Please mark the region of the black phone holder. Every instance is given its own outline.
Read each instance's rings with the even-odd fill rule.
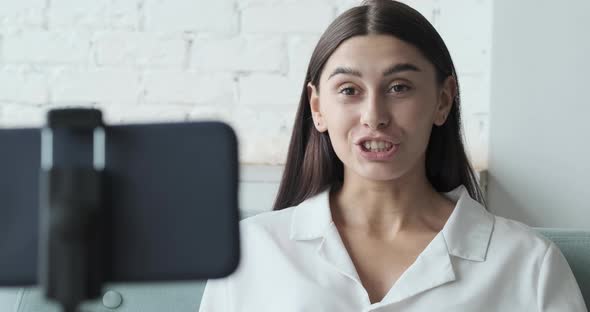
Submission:
[[[106,250],[103,240],[106,225],[103,188],[105,181],[104,164],[105,144],[104,127],[101,110],[93,109],[60,109],[49,111],[46,127],[42,129],[40,185],[39,206],[40,210],[39,263],[39,280],[47,298],[55,300],[61,304],[65,312],[74,312],[81,301],[98,298],[101,294],[102,283],[105,279],[105,265],[103,261]],[[93,166],[55,167],[53,163],[53,130],[58,128],[76,132],[93,133]]]
[[[0,146],[6,147],[0,154],[0,251],[0,287],[26,287],[39,285],[47,298],[60,304],[68,312],[72,312],[84,301],[100,296],[106,283],[129,283],[193,281],[229,276],[237,267],[240,259],[238,183],[239,179],[238,142],[235,133],[229,125],[214,121],[105,125],[100,110],[70,108],[49,111],[43,128],[0,129]]]

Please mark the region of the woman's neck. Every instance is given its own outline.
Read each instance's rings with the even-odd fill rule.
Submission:
[[[440,231],[452,211],[454,204],[436,191],[428,181],[425,174],[421,175],[416,174],[403,177],[394,181],[379,181],[369,180],[356,176],[352,177],[346,175],[342,186],[330,195],[330,202],[333,220],[339,228],[350,229],[385,238],[394,238],[399,232],[410,231]]]

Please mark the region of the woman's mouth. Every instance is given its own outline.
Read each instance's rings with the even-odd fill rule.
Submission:
[[[396,152],[399,148],[399,144],[393,144],[389,142],[383,142],[367,141],[357,145],[359,151],[362,157],[368,160],[375,161],[383,161],[391,159]]]

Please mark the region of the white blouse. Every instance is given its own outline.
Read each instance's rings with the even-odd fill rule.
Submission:
[[[230,277],[208,281],[200,307],[200,312],[245,311],[293,312],[400,311],[410,312],[419,311],[576,311],[587,311],[579,288],[568,264],[556,245],[522,223],[492,215],[480,204],[471,198],[463,185],[444,195],[457,204],[443,228],[417,258],[398,279],[381,301],[372,304],[332,220],[329,205],[329,189],[308,199],[297,206],[278,211],[263,213],[240,222],[242,257],[238,268]]]

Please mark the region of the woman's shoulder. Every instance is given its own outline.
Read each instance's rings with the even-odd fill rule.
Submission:
[[[331,221],[329,203],[329,194],[328,190],[324,190],[302,201],[298,204],[279,210],[269,211],[263,212],[247,218],[240,222],[240,227],[243,234],[248,234],[253,232],[290,237],[300,232],[303,227],[307,231],[312,224],[326,225]]]
[[[254,213],[240,221],[240,225],[251,226],[269,226],[274,224],[278,222],[284,222],[289,220],[296,206],[292,207],[286,208],[279,210],[264,211],[262,212]]]
[[[253,232],[277,235],[288,235],[288,231],[290,227],[292,217],[295,207],[284,208],[286,209],[261,212],[246,218],[240,221],[240,229],[244,234]]]
[[[492,238],[496,244],[504,245],[505,248],[511,247],[517,249],[527,250],[532,253],[537,253],[541,256],[544,255],[549,248],[553,243],[534,228],[522,222],[512,219],[500,216],[494,215],[495,220]]]

